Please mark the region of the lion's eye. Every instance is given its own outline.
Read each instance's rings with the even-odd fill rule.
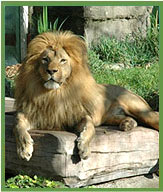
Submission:
[[[65,59],[61,59],[60,62],[62,64],[66,63],[68,61]]]
[[[49,63],[50,60],[49,57],[43,57],[42,60],[43,63],[45,64]]]

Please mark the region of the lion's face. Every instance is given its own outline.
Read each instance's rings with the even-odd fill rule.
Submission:
[[[62,85],[70,75],[71,73],[71,60],[69,56],[63,48],[59,48],[56,50],[51,49],[53,48],[47,48],[41,55],[39,59],[39,65],[38,70],[40,75],[44,82],[44,87],[48,89],[57,89],[61,87]]]

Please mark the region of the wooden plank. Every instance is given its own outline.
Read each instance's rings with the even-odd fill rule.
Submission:
[[[86,160],[81,160],[78,155],[78,151],[76,145],[76,140],[77,136],[75,134],[67,132],[47,131],[41,131],[37,130],[29,131],[34,141],[34,152],[31,160],[27,162],[19,159],[16,153],[16,145],[12,130],[13,127],[14,117],[10,115],[6,115],[6,143],[5,145],[6,171],[17,174],[23,172],[29,175],[41,175],[47,177],[52,177],[55,179],[63,180],[69,187],[77,187],[119,179],[138,175],[147,174],[151,172],[155,172],[158,167],[157,165],[159,156],[159,135],[157,131],[142,127],[138,127],[128,132],[118,131],[116,127],[101,127],[97,128],[95,137],[91,144],[91,156]]]

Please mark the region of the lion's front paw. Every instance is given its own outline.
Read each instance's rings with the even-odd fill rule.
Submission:
[[[125,118],[125,119],[121,121],[120,125],[120,129],[124,131],[128,131],[132,129],[137,126],[137,122],[132,118],[130,117],[129,117]]]
[[[78,144],[77,142],[77,146],[79,151],[80,158],[85,160],[86,158],[87,160],[90,154],[90,150],[88,145],[84,140],[82,137],[79,137],[77,140]]]
[[[24,160],[29,161],[31,159],[33,151],[33,141],[31,137],[27,132],[26,134],[19,136],[18,140],[17,141],[17,153],[20,158]]]

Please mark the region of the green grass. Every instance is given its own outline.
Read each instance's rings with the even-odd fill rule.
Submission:
[[[107,84],[113,84],[122,86],[128,89],[141,96],[149,102],[153,97],[154,95],[158,95],[159,93],[159,67],[158,63],[156,64],[151,64],[147,69],[144,67],[136,67],[127,69],[117,70],[102,70],[100,73],[96,71],[92,71],[94,77],[98,83]]]
[[[141,36],[137,35],[135,37],[134,41],[133,41],[128,38],[122,41],[116,40],[118,39],[107,37],[109,38],[101,38],[100,43],[96,45],[93,45],[92,49],[95,53],[95,54],[99,56],[99,59],[111,65],[111,64],[118,63],[122,63],[126,66],[142,66],[147,63],[152,63],[156,61],[158,61],[158,55],[159,45],[158,41],[159,41],[157,32],[156,34],[149,32],[147,34],[147,38],[142,38]]]

